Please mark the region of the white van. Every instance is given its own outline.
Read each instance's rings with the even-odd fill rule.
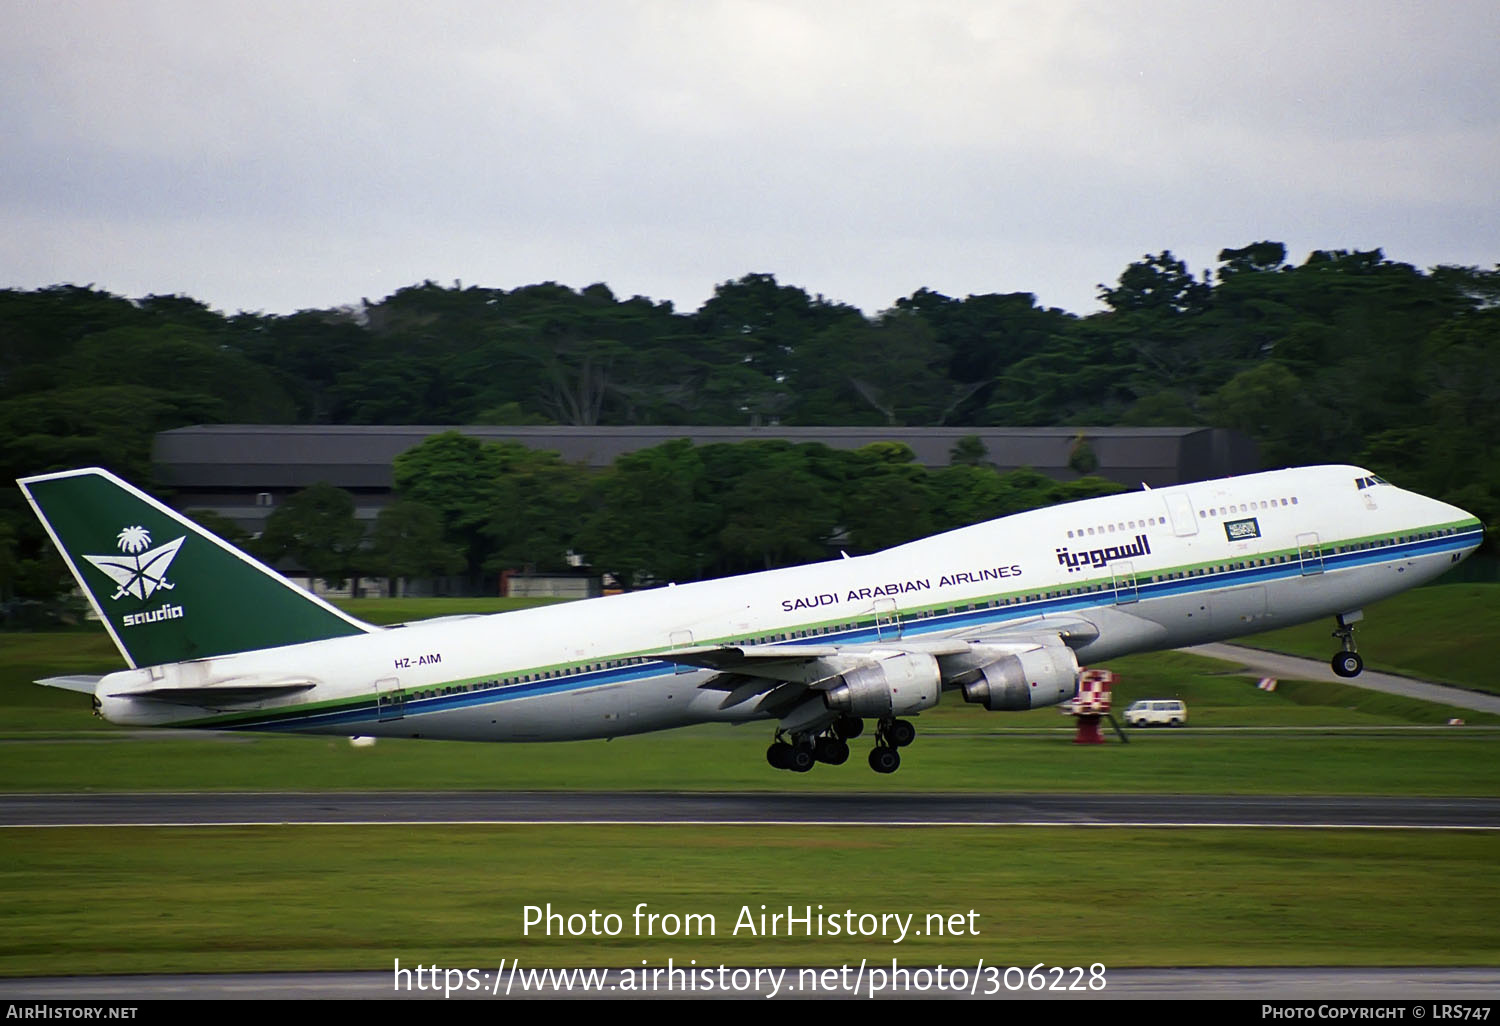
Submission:
[[[1127,724],[1136,727],[1164,724],[1171,727],[1179,727],[1187,722],[1187,711],[1184,703],[1179,700],[1141,700],[1133,703],[1127,708],[1124,715]]]

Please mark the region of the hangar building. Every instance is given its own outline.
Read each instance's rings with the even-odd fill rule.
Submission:
[[[504,440],[560,453],[565,460],[604,468],[624,453],[685,437],[698,444],[760,440],[822,443],[833,448],[853,449],[884,440],[908,444],[924,466],[946,466],[957,443],[967,436],[977,436],[987,450],[985,460],[1003,471],[1027,466],[1062,481],[1081,476],[1068,466],[1080,439],[1085,439],[1097,460],[1097,475],[1132,486],[1144,483],[1154,487],[1253,472],[1260,469],[1254,441],[1235,430],[1196,427],[806,427],[574,426],[242,425],[224,424],[187,427],[157,434],[153,451],[156,479],[180,509],[212,508],[253,532],[286,496],[323,481],[352,492],[360,519],[372,519],[392,498],[394,458],[432,435],[453,430],[483,440]]]

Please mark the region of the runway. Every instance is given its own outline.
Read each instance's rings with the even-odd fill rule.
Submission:
[[[1355,678],[1342,678],[1335,675],[1327,663],[1238,645],[1217,643],[1189,647],[1180,650],[1237,665],[1267,676],[1291,679],[1336,683],[1461,708],[1500,715],[1500,696],[1458,687],[1409,678],[1368,669]]]
[[[1067,828],[1182,827],[1500,830],[1500,799],[1390,797],[888,793],[820,793],[534,792],[439,792],[0,794],[0,828],[336,824],[715,824],[860,825],[888,828],[1041,826]],[[871,993],[836,986],[809,989],[808,979],[822,980],[824,967],[808,978],[799,966],[786,969],[786,986],[773,991],[751,970],[742,973],[753,985],[710,992],[629,989],[622,969],[609,969],[592,987],[535,978],[534,966],[525,972],[487,967],[481,977],[495,988],[485,993],[452,995],[480,1000],[510,997],[587,998],[817,998],[864,997],[1088,999],[1226,999],[1246,1001],[1422,1001],[1490,1003],[1500,982],[1495,969],[1436,968],[1286,968],[1110,969],[1104,990],[1036,994],[1022,988],[1023,972],[986,980],[983,994],[957,988]],[[0,999],[12,1002],[151,1002],[165,1000],[445,999],[441,990],[396,987],[390,968],[356,972],[264,973],[62,977],[0,980]]]
[[[658,792],[374,792],[0,794],[0,828],[139,826],[538,824],[771,824],[901,827],[966,826],[1187,827],[1500,830],[1500,798],[1350,797],[1311,796],[892,793]]]

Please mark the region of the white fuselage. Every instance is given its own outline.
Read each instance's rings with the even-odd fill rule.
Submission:
[[[1455,507],[1385,484],[1359,468],[1342,466],[1286,470],[1099,498],[1010,516],[861,557],[489,616],[440,620],[351,637],[111,674],[97,688],[105,717],[124,723],[491,741],[558,740],[614,736],[705,722],[759,719],[774,715],[763,701],[726,702],[721,674],[664,660],[659,653],[692,647],[737,644],[901,645],[938,638],[984,639],[1058,623],[1081,625],[1070,640],[1080,663],[1221,639],[1346,612],[1431,580],[1480,544],[1481,530],[1473,517]],[[221,679],[300,674],[317,682],[310,691],[219,711],[107,696],[122,691],[139,674],[186,686]]]

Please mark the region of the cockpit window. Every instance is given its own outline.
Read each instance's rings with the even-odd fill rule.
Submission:
[[[1356,478],[1356,483],[1357,489],[1364,489],[1378,485],[1389,485],[1388,481],[1376,475]]]

